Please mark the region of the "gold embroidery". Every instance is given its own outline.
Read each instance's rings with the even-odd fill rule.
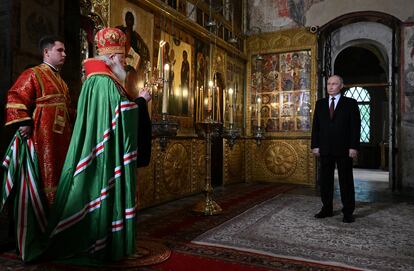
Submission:
[[[63,80],[58,73],[53,72],[51,68],[46,64],[41,64],[39,70],[47,77],[49,77],[50,81],[54,86],[57,91],[62,93],[68,101],[69,98],[68,93],[68,88],[66,84]]]
[[[44,86],[43,81],[40,76],[38,69],[35,67],[31,69],[34,71],[32,72],[34,72],[38,82],[40,84],[41,92],[42,97],[44,94]]]
[[[37,104],[36,107],[49,107],[60,106],[65,107],[65,111],[66,109],[66,104],[62,102],[57,102],[59,103],[51,103],[41,104]]]
[[[26,105],[18,103],[7,103],[6,106],[6,108],[14,109],[18,109],[27,110],[27,109]]]
[[[31,120],[31,118],[29,117],[26,117],[18,119],[5,123],[5,126],[10,125],[15,123],[20,122],[27,120]]]
[[[56,107],[55,112],[55,116],[52,131],[59,134],[63,134],[66,123],[66,119],[69,119],[68,112],[65,101],[69,101],[68,90],[66,83],[62,79],[59,74],[53,72],[50,67],[46,64],[41,64],[40,66],[33,68],[33,72],[34,71],[41,88],[42,92],[42,96],[36,99],[36,107],[33,113],[33,117],[38,109],[38,108],[47,107]],[[60,93],[54,94],[44,95],[44,84],[42,78],[40,74],[43,74],[49,80],[56,90],[56,91]],[[54,98],[60,98],[61,96],[64,100],[63,102],[45,103],[40,102],[46,102]],[[56,100],[61,101],[62,99],[58,99]]]
[[[66,121],[66,115],[67,109],[66,111],[66,106],[65,106],[60,105],[56,106],[54,123],[53,126],[53,132],[60,134],[63,134]]]
[[[46,95],[36,99],[36,102],[40,102],[45,100],[57,97],[63,97],[64,99],[64,95],[62,94],[52,94],[50,95]]]

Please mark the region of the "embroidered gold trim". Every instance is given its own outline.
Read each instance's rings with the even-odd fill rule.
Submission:
[[[46,95],[36,99],[35,101],[38,102],[42,101],[56,97],[63,97],[64,99],[64,95],[62,94],[49,94],[51,95]]]
[[[43,81],[40,76],[38,69],[35,67],[31,69],[34,71],[32,72],[34,72],[38,82],[40,84],[41,92],[42,97],[44,94],[44,86]]]
[[[67,113],[66,106],[62,105],[57,105],[59,106],[56,106],[54,123],[53,126],[53,132],[60,134],[63,134],[66,122],[66,115]]]
[[[6,108],[14,109],[18,109],[27,110],[27,109],[26,105],[18,103],[7,103],[6,106]]]
[[[42,72],[45,76],[49,78],[50,82],[54,85],[55,89],[62,94],[67,98],[68,92],[68,88],[66,84],[60,76],[60,75],[52,71],[52,69],[46,64],[41,64],[40,67],[40,72]],[[43,92],[42,95],[43,97]]]
[[[58,103],[54,103],[44,104],[37,104],[36,107],[49,107],[60,106],[65,108],[66,111],[66,104],[62,102]]]
[[[27,120],[31,120],[31,118],[29,117],[25,117],[20,119],[15,120],[5,123],[5,126],[20,122]]]

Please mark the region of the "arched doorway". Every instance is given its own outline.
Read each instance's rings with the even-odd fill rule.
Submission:
[[[345,83],[344,91],[344,95],[353,98],[357,100],[361,115],[361,149],[358,158],[355,162],[355,166],[362,168],[388,170],[388,155],[384,152],[389,143],[388,129],[389,125],[388,110],[388,100],[387,96],[388,90],[388,83],[386,69],[386,60],[379,52],[380,50],[373,45],[363,42],[346,48],[340,52],[334,61],[334,69],[336,74],[340,74],[343,78]]]
[[[371,106],[370,118],[373,113],[375,118],[368,120],[375,130],[369,131],[369,139],[382,140],[378,147],[372,147],[373,143],[363,143],[363,150],[357,164],[367,167],[374,167],[380,162],[381,168],[381,150],[384,154],[383,167],[389,169],[389,187],[393,190],[399,186],[399,179],[397,168],[397,114],[399,106],[398,87],[398,70],[393,68],[399,61],[399,30],[400,20],[388,14],[377,12],[355,12],[338,17],[320,28],[318,45],[319,59],[319,84],[318,95],[323,98],[326,94],[326,82],[330,75],[335,74],[342,75],[348,89],[352,87],[361,87],[374,96],[375,109]],[[360,58],[367,59],[372,70],[366,71],[368,64]],[[377,109],[385,101],[385,108]],[[375,155],[376,161],[367,160]],[[385,122],[377,121],[380,115]],[[369,155],[369,151],[377,153]],[[389,112],[386,116],[381,115]],[[374,162],[371,166],[367,164]],[[381,127],[382,131],[376,128]]]

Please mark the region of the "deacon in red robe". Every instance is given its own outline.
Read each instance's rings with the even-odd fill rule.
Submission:
[[[50,206],[54,202],[55,194],[71,136],[71,126],[69,114],[70,102],[68,87],[59,74],[59,70],[64,63],[66,55],[63,41],[57,37],[52,36],[48,36],[41,39],[39,44],[43,54],[43,63],[35,67],[25,70],[19,77],[7,94],[6,115],[5,125],[15,125],[19,129],[21,136],[32,139],[38,159],[41,178],[41,190],[47,201]]]

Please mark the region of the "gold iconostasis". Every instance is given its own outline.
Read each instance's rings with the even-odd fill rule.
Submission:
[[[316,36],[304,28],[285,30],[274,33],[262,34],[249,37],[247,43],[249,55],[247,67],[247,101],[249,111],[246,116],[247,134],[254,134],[257,126],[264,127],[266,139],[259,149],[250,141],[246,146],[251,169],[246,172],[246,180],[253,181],[260,180],[272,182],[280,182],[297,183],[313,185],[315,178],[315,160],[310,153],[310,143],[312,116],[312,110],[316,96]]]
[[[138,59],[147,63],[136,65],[142,72],[137,88],[146,84],[151,87],[153,98],[149,105],[152,121],[161,120],[162,112],[166,111],[168,120],[179,122],[180,129],[176,137],[168,139],[166,150],[161,149],[156,137],[152,143],[152,158],[149,166],[138,169],[138,201],[141,208],[203,191],[205,184],[205,141],[197,136],[196,123],[203,121],[210,111],[214,120],[221,122],[225,128],[230,123],[242,131],[240,137],[235,140],[235,145],[230,148],[225,138],[217,138],[222,144],[213,144],[213,163],[217,158],[222,160],[222,168],[212,168],[219,180],[214,181],[215,186],[256,181],[314,184],[315,164],[310,152],[310,134],[312,109],[316,95],[316,36],[305,29],[297,29],[267,34],[253,35],[247,38],[243,36],[236,47],[225,41],[225,35],[216,31],[215,36],[201,26],[191,11],[194,6],[191,1],[179,1],[175,10],[159,1],[102,0],[93,2],[93,10],[107,26],[127,27],[126,15],[133,18],[133,31],[129,33],[128,42],[131,49],[145,56]],[[254,126],[260,126],[265,132],[265,138],[258,143],[254,137]],[[162,84],[154,84],[161,76],[170,78],[168,88]],[[231,24],[223,13],[224,26]],[[214,88],[209,89],[209,81],[214,81]],[[169,95],[163,95],[166,88]]]

